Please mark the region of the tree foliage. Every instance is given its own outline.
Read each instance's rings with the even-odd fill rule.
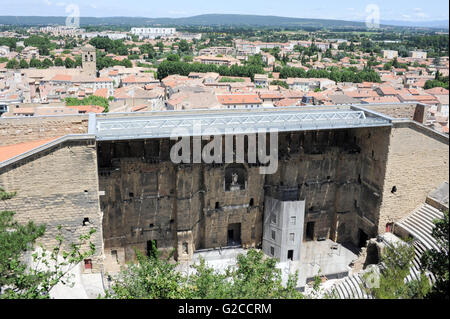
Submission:
[[[0,211],[0,299],[48,299],[50,291],[59,283],[71,285],[68,273],[74,266],[95,253],[95,245],[89,241],[89,249],[82,251],[81,247],[87,244],[95,230],[91,229],[88,234],[79,236],[79,242],[68,244],[68,250],[64,250],[64,241],[61,232],[61,226],[58,227],[59,233],[56,237],[57,245],[48,252],[40,244],[40,250],[35,249],[36,240],[45,234],[45,225],[36,225],[31,221],[24,225],[14,220],[15,213],[11,211]],[[0,188],[0,201],[6,201],[14,197],[17,193],[9,193]],[[24,255],[30,252],[33,263],[26,263]]]
[[[193,72],[200,72],[204,73],[209,72],[214,72],[218,73],[223,76],[249,77],[253,79],[255,74],[261,74],[265,72],[262,66],[251,65],[247,65],[243,66],[233,65],[230,67],[224,65],[220,66],[212,64],[190,63],[171,61],[163,61],[158,67],[158,79],[162,79],[170,75],[177,74],[186,76]]]
[[[428,292],[430,288],[430,284],[426,275],[422,272],[419,280],[412,280],[405,284],[405,279],[410,273],[410,266],[415,256],[414,246],[408,243],[396,243],[391,245],[386,246],[381,257],[381,273],[379,277],[379,286],[370,287],[365,289],[367,293],[377,299],[422,299]],[[363,279],[368,280],[369,276],[374,275],[373,271],[363,275]]]
[[[444,218],[439,220],[434,221],[435,227],[433,230],[432,235],[436,240],[441,249],[440,251],[434,249],[425,252],[422,257],[421,260],[422,267],[426,270],[430,271],[436,277],[436,281],[432,288],[431,292],[427,296],[427,298],[449,299],[449,257],[448,253],[449,249],[449,213],[448,210],[444,212]]]
[[[92,105],[95,105],[104,107],[105,108],[104,113],[108,112],[109,110],[109,99],[103,97],[92,95],[83,99],[74,98],[70,98],[70,97],[65,99],[66,105],[67,106]]]
[[[127,299],[131,298],[154,299],[179,299],[183,298],[192,299],[251,299],[255,298],[268,299],[287,298],[291,299],[304,297],[294,288],[297,281],[297,274],[289,276],[286,286],[282,286],[281,270],[276,268],[276,260],[272,258],[264,258],[264,254],[260,251],[254,250],[249,250],[246,255],[242,254],[237,256],[237,267],[229,267],[224,273],[220,273],[209,267],[203,259],[199,263],[192,266],[195,271],[190,275],[184,275],[176,270],[176,264],[169,263],[168,259],[161,259],[158,253],[154,253],[147,257],[137,252],[138,263],[130,266],[119,275],[112,287],[106,294],[106,298],[114,298]]]

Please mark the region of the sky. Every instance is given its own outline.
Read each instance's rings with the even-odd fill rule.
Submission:
[[[321,0],[317,1],[305,0],[173,0],[166,1],[156,0],[56,0],[3,0],[0,9],[0,15],[23,16],[66,16],[78,10],[81,16],[98,17],[126,16],[133,17],[147,17],[151,18],[164,17],[186,17],[208,13],[272,15],[287,17],[333,19],[356,21],[364,21],[368,15],[365,8],[372,3],[378,6],[381,20],[425,21],[442,20],[449,20],[449,0],[443,0],[338,0]]]

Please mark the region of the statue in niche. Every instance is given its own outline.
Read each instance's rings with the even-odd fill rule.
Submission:
[[[238,185],[238,174],[236,173],[232,173],[232,182],[231,186],[235,186]]]

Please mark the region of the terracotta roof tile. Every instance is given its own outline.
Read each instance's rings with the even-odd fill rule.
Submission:
[[[2,162],[19,155],[45,144],[56,139],[57,138],[49,138],[51,139],[46,139],[29,142],[27,142],[11,145],[4,146],[0,146],[0,162]]]

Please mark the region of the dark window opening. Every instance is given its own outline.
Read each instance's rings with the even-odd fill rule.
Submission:
[[[393,186],[391,192],[393,194],[395,194],[397,191],[397,187],[395,186]]]
[[[132,192],[130,192],[129,195],[130,198],[133,198],[134,197],[134,193]]]
[[[189,254],[188,245],[188,243],[187,242],[183,242],[182,247],[183,245],[183,253],[185,254]]]
[[[154,226],[154,224],[152,223],[148,226],[151,228],[155,227]]]
[[[270,249],[272,257],[273,255],[274,257],[274,247],[271,246]]]
[[[173,224],[174,223],[174,219],[171,219],[170,222],[170,224]]]
[[[215,205],[215,209],[219,209],[220,207],[219,202],[216,202]]]
[[[288,250],[288,252],[287,256],[288,260],[294,261],[293,260],[293,258],[294,250]]]
[[[252,207],[254,206],[254,200],[252,197],[250,200],[249,206]]]
[[[85,226],[89,224],[89,217],[88,219],[87,217],[83,219],[83,226]]]
[[[372,149],[372,153],[371,156],[372,154],[372,159],[374,159],[374,151]]]
[[[358,175],[358,183],[361,184],[362,182],[361,175]]]
[[[85,193],[89,192],[87,191],[89,190],[84,190]]]
[[[357,200],[354,200],[354,207],[357,208],[358,208],[358,204]]]
[[[308,222],[306,228],[306,240],[309,241],[313,241],[314,239],[314,230],[315,222]]]

